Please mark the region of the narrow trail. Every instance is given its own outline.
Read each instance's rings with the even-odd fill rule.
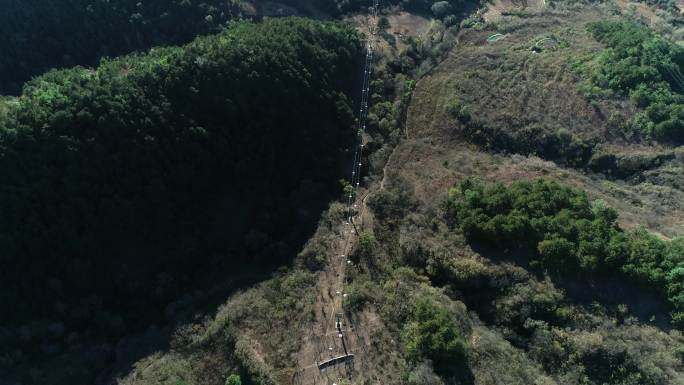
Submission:
[[[365,349],[370,340],[368,332],[360,327],[355,327],[343,311],[343,301],[346,296],[345,289],[345,270],[350,263],[347,252],[352,251],[345,239],[348,234],[352,234],[356,240],[356,231],[353,224],[346,221],[337,227],[338,240],[334,246],[326,268],[318,275],[316,304],[314,305],[315,319],[307,333],[308,337],[304,339],[297,360],[300,364],[299,370],[295,377],[294,383],[298,385],[319,384],[339,384],[342,380],[354,378],[363,364]],[[354,354],[354,359],[322,370],[319,369],[319,365],[333,358]],[[365,190],[356,201],[355,205],[360,204],[369,193]],[[361,227],[361,223],[357,223],[357,227]]]
[[[302,346],[296,360],[301,364],[293,382],[297,385],[338,385],[345,379],[351,381],[364,371],[371,342],[371,335],[380,324],[377,320],[373,321],[371,317],[366,317],[363,325],[356,325],[344,314],[343,305],[345,294],[345,270],[351,263],[349,256],[356,246],[358,234],[365,228],[372,227],[373,218],[368,207],[368,199],[374,194],[387,189],[388,169],[392,165],[398,146],[394,147],[382,170],[382,179],[362,190],[360,186],[360,164],[364,147],[363,136],[368,105],[370,73],[368,66],[372,64],[367,55],[359,123],[359,151],[355,155],[351,181],[356,193],[349,196],[348,208],[349,212],[347,220],[336,227],[337,240],[326,267],[319,275],[316,287],[318,292],[315,307],[315,319],[302,342]],[[319,364],[352,353],[355,358],[347,365],[338,365],[320,371]],[[377,24],[378,0],[374,0],[374,17]],[[341,330],[337,328],[337,317],[340,313]],[[372,42],[368,48],[372,60]],[[371,39],[375,39],[375,32],[371,31]],[[408,138],[408,127],[406,133]]]
[[[328,262],[323,271],[319,273],[316,288],[316,301],[314,305],[314,320],[306,334],[299,352],[296,357],[299,367],[293,378],[293,385],[332,385],[354,380],[363,370],[367,355],[367,347],[370,343],[369,325],[355,325],[344,310],[344,300],[347,296],[346,289],[347,284],[346,269],[353,264],[349,258],[355,247],[360,233],[363,229],[363,223],[366,212],[366,199],[369,192],[361,187],[361,179],[365,145],[364,138],[369,105],[370,85],[377,31],[377,16],[380,0],[373,0],[372,16],[369,37],[367,43],[357,131],[358,143],[355,150],[350,181],[351,190],[348,195],[346,218],[336,226],[335,232],[337,236],[331,248],[332,252],[328,256]]]

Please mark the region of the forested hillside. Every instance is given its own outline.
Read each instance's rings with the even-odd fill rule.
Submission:
[[[20,94],[24,82],[51,69],[77,66],[96,66],[101,58],[118,56],[136,51],[145,51],[153,47],[187,43],[196,36],[219,32],[232,20],[244,18],[262,18],[262,8],[270,2],[259,0],[201,0],[197,1],[181,0],[159,1],[117,0],[8,0],[3,2],[0,14],[0,53],[0,94]],[[291,7],[293,12],[300,14],[310,14],[312,9],[320,17],[328,18],[365,9],[370,5],[367,1],[349,0],[318,0],[307,2],[296,0],[286,0],[281,2]],[[445,17],[460,13],[475,2],[460,0],[441,1],[417,0],[393,0],[386,3],[400,6],[408,10]],[[278,3],[270,3],[277,8]]]
[[[239,15],[239,2],[235,0],[211,0],[193,1],[181,0],[159,1],[117,0],[112,1],[96,0],[5,0],[0,13],[0,36],[4,36],[0,44],[0,94],[15,94],[20,91],[23,82],[52,68],[59,68],[77,65],[89,66],[97,64],[99,58],[116,56],[136,50],[145,50],[156,45],[171,45],[187,42],[198,35],[218,31],[228,21]]]
[[[382,0],[378,18],[368,9],[373,1],[333,0],[128,2],[124,0],[13,2],[1,30],[12,38],[0,43],[17,54],[0,57],[0,93],[8,86],[21,94],[0,96],[0,301],[8,310],[0,323],[0,385],[66,384],[143,385],[679,385],[684,383],[684,80],[684,24],[675,1],[511,0]],[[38,17],[45,19],[45,29],[28,23]],[[363,64],[370,46],[374,61]]]
[[[30,82],[21,96],[8,104],[0,129],[0,172],[3,176],[0,191],[0,242],[3,248],[0,301],[11,309],[2,322],[14,329],[24,324],[30,334],[22,350],[30,358],[31,342],[44,343],[49,334],[45,325],[59,323],[62,337],[71,330],[90,330],[91,337],[116,335],[145,319],[159,317],[167,303],[190,289],[202,287],[206,278],[227,280],[245,266],[256,270],[285,262],[310,232],[328,198],[338,189],[347,149],[353,140],[351,101],[346,95],[357,81],[360,45],[356,32],[342,25],[298,19],[280,19],[258,23],[238,22],[219,35],[198,39],[187,46],[157,49],[146,55],[135,55],[105,61],[94,70],[79,68],[51,72]],[[20,343],[18,333],[12,332],[1,343],[8,347]],[[61,347],[63,339],[49,340]]]

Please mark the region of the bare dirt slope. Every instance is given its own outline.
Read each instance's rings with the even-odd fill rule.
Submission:
[[[294,360],[300,364],[293,381],[296,385],[308,385],[341,383],[344,379],[359,378],[365,375],[368,370],[364,366],[373,329],[377,327],[377,322],[372,321],[376,316],[371,312],[351,317],[344,312],[344,299],[347,295],[346,290],[346,268],[351,263],[350,254],[356,245],[358,233],[364,229],[363,217],[365,213],[365,199],[368,192],[363,192],[353,207],[363,206],[362,210],[355,210],[357,214],[352,222],[343,219],[339,224],[337,237],[328,256],[326,267],[318,274],[314,307],[314,319],[304,333],[301,347]],[[338,364],[332,363],[335,358],[353,355],[352,359],[346,359]],[[318,367],[330,362],[330,366],[322,370]]]
[[[486,21],[492,21],[499,18],[507,11],[518,9],[522,9],[537,10],[543,8],[546,4],[546,0],[495,0],[487,5],[487,9],[483,16]]]
[[[389,22],[389,28],[383,32],[383,38],[378,41],[377,49],[382,52],[383,57],[397,57],[401,51],[408,47],[406,40],[410,38],[420,40],[429,39],[436,20],[429,19],[423,16],[402,11],[389,14],[385,16]],[[368,29],[370,19],[368,15],[353,15],[347,21],[357,25],[360,32],[365,33]]]

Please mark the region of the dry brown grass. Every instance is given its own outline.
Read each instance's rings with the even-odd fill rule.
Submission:
[[[464,144],[462,125],[449,114],[446,107],[450,100],[457,99],[470,110],[471,117],[488,125],[512,132],[530,126],[540,126],[551,131],[562,127],[582,138],[597,138],[601,143],[601,151],[630,156],[646,153],[669,151],[664,146],[646,143],[634,144],[611,133],[608,122],[610,114],[617,113],[630,117],[634,110],[629,102],[614,101],[591,104],[577,91],[578,77],[571,70],[570,63],[573,58],[601,49],[585,32],[585,24],[602,17],[603,7],[565,16],[539,16],[522,19],[510,17],[485,31],[471,31],[462,35],[460,43],[445,61],[418,83],[409,108],[406,125],[408,137],[412,138],[397,149],[390,170],[413,182],[418,197],[426,201],[435,199],[465,175],[478,175],[487,180],[507,182],[540,177],[554,179],[566,184],[587,190],[594,199],[602,199],[620,211],[622,225],[630,229],[642,225],[667,237],[684,234],[684,182],[679,177],[684,168],[681,158],[641,174],[641,180],[620,181],[590,174],[582,170],[561,167],[533,156],[526,156],[486,153],[474,146]],[[530,42],[550,32],[568,41],[568,47],[537,54],[528,49]],[[507,31],[506,38],[493,44],[486,44],[486,37],[497,31]]]
[[[493,0],[487,7],[487,11],[482,15],[486,21],[492,21],[502,17],[502,13],[514,9],[528,9],[535,10],[542,9],[546,4],[545,0]]]
[[[658,186],[648,182],[632,184],[621,181],[609,180],[599,175],[588,175],[580,170],[562,167],[534,156],[509,155],[484,152],[474,146],[454,141],[446,143],[440,139],[429,138],[409,140],[400,145],[395,152],[388,168],[389,172],[411,182],[418,199],[427,204],[433,203],[444,195],[448,189],[467,176],[478,176],[487,181],[509,183],[517,180],[543,178],[555,180],[563,184],[586,190],[592,199],[602,199],[620,212],[620,224],[626,228],[634,228],[642,225],[666,237],[670,237],[684,234],[684,192],[680,189],[664,186]]]
[[[615,4],[621,9],[626,12],[635,11],[637,15],[650,24],[653,24],[662,21],[661,17],[658,14],[657,10],[654,6],[650,6],[642,2],[633,1],[625,0],[615,0]]]
[[[628,116],[631,112],[624,106],[593,106],[577,90],[577,75],[572,72],[571,60],[600,49],[599,45],[587,35],[584,24],[602,17],[598,10],[581,13],[563,17],[546,15],[522,19],[512,16],[492,24],[484,31],[471,31],[462,35],[458,46],[442,64],[418,83],[408,114],[407,129],[409,136],[416,137],[438,131],[450,134],[459,127],[444,107],[452,100],[458,100],[469,109],[473,118],[514,131],[530,125],[538,125],[549,129],[566,128],[572,132],[586,136],[600,133],[611,113],[616,110]],[[535,53],[530,48],[534,41],[551,34],[567,43],[569,47]],[[505,38],[489,45],[485,38],[495,33],[503,33]]]
[[[410,38],[421,40],[429,38],[435,25],[435,21],[422,16],[402,11],[385,15],[390,23],[390,28],[386,31],[384,38],[378,39],[378,49],[382,52],[381,56],[387,58],[392,58],[397,56],[408,47],[406,41]],[[370,18],[368,15],[354,15],[345,20],[352,23],[357,26],[358,31],[365,34],[369,32]]]

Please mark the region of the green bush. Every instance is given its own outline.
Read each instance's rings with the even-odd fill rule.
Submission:
[[[414,367],[408,374],[407,379],[409,385],[444,385],[444,381],[435,373],[430,362],[421,362]]]
[[[348,286],[346,291],[348,295],[345,300],[344,305],[346,309],[353,312],[360,311],[364,305],[372,301],[380,290],[377,284],[366,274],[359,274],[353,278],[352,283]]]
[[[242,385],[242,382],[240,376],[236,374],[232,374],[228,376],[225,381],[225,385]]]
[[[617,224],[617,212],[600,201],[591,202],[584,192],[561,186],[557,183],[544,180],[515,182],[508,187],[498,183],[488,185],[475,178],[469,178],[450,190],[445,206],[448,224],[460,227],[468,241],[506,250],[524,250],[529,256],[531,265],[560,273],[570,273],[575,275],[592,276],[620,273],[645,286],[654,287],[667,298],[673,309],[672,320],[676,324],[684,327],[684,286],[681,279],[684,274],[684,238],[667,241],[662,240],[642,229],[625,233]]]
[[[684,48],[658,35],[646,26],[635,22],[610,20],[592,23],[587,27],[594,37],[607,47],[587,69],[590,82],[600,89],[612,90],[617,93],[629,95],[634,102],[643,109],[630,121],[630,126],[646,136],[678,142],[684,142],[684,81],[681,68],[684,63]]]
[[[537,249],[537,263],[548,269],[577,269],[581,266],[589,270],[596,270],[600,261],[590,262],[597,257],[595,247],[605,247],[600,242],[605,234],[607,236],[618,231],[613,219],[614,215],[610,210],[594,209],[585,194],[562,187],[556,183],[539,180],[535,182],[519,182],[507,187],[501,184],[486,185],[476,179],[467,179],[458,187],[450,191],[448,204],[449,218],[457,220],[468,240],[491,244],[496,244],[508,248],[522,248]]]
[[[417,204],[414,196],[412,187],[403,179],[395,178],[391,181],[391,185],[387,188],[371,195],[368,203],[378,221],[391,227],[398,225],[401,219],[411,211]]]
[[[671,302],[676,310],[672,314],[673,321],[677,324],[684,325],[684,264],[679,264],[676,268],[672,269],[668,274],[666,278],[667,286],[667,293]]]
[[[463,104],[460,99],[453,99],[447,103],[446,108],[447,112],[453,117],[457,119],[462,123],[468,123],[471,118],[470,112],[467,106]]]
[[[442,18],[448,15],[452,12],[452,8],[451,4],[447,1],[438,1],[434,3],[433,3],[431,7],[431,10],[434,15],[439,18]]]
[[[255,342],[247,337],[242,337],[237,340],[234,353],[242,369],[246,375],[246,382],[256,385],[276,385],[277,383],[274,378],[274,374],[272,373],[272,369],[256,351],[254,346]]]
[[[655,370],[651,373],[639,367],[638,361],[629,355],[627,347],[621,344],[607,344],[586,352],[581,358],[583,365],[584,363],[585,373],[597,383],[602,384],[648,385],[653,385],[666,383],[667,378],[663,372]]]
[[[369,232],[364,232],[360,234],[358,244],[358,255],[363,259],[368,259],[373,258],[375,252],[378,246],[375,238],[373,234]]]
[[[384,32],[391,27],[389,20],[386,16],[382,16],[378,21],[378,25],[377,26],[380,31]]]
[[[426,358],[432,360],[438,373],[447,371],[465,359],[466,343],[461,335],[455,322],[446,308],[427,297],[420,297],[416,301],[411,319],[404,327],[403,336],[408,355],[413,360],[417,362],[421,358]]]

